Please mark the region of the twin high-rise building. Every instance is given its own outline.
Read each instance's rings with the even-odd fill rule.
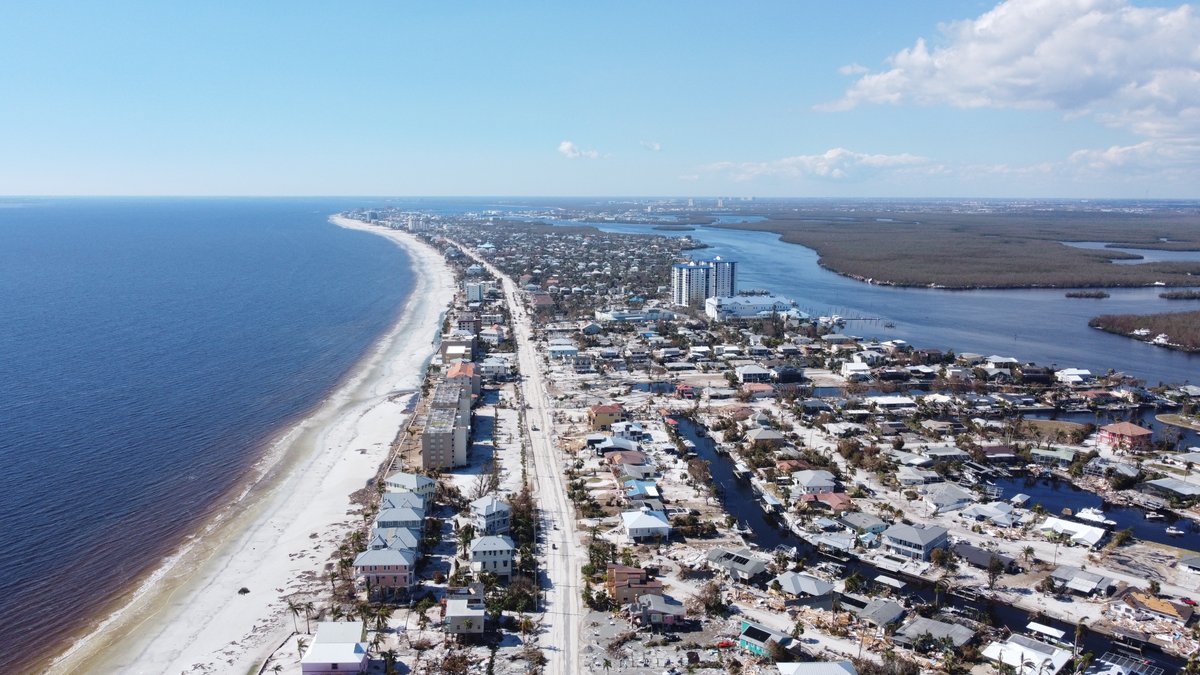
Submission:
[[[736,292],[736,261],[722,260],[719,256],[710,261],[691,261],[674,265],[672,269],[672,303],[678,306],[696,307],[703,308],[706,299],[714,297],[733,297]]]

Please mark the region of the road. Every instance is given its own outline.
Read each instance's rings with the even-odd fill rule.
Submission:
[[[546,672],[556,675],[568,675],[582,672],[579,633],[585,611],[581,594],[581,562],[584,556],[576,530],[572,504],[567,497],[561,453],[556,451],[553,441],[553,423],[543,368],[535,347],[531,317],[520,299],[514,281],[467,247],[451,242],[500,280],[512,319],[513,339],[517,349],[518,365],[522,378],[518,385],[525,403],[526,438],[532,463],[532,479],[542,518],[540,525],[545,536],[541,556],[545,562],[542,586],[546,589],[543,619],[546,631],[540,640],[548,660]]]

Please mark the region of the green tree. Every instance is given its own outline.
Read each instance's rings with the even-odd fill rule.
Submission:
[[[988,589],[994,589],[997,580],[1005,570],[1005,566],[1003,563],[998,557],[992,556],[989,561],[987,570],[988,584]]]

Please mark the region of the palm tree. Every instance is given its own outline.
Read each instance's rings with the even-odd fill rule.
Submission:
[[[311,601],[307,601],[301,606],[306,616],[306,633],[311,633],[310,622],[311,615],[316,612],[315,604]]]
[[[1034,555],[1034,550],[1032,546],[1026,545],[1023,550],[1023,555],[1026,561],[1026,562],[1030,562]]]
[[[280,673],[284,671],[284,666],[283,668],[282,664],[276,663],[271,669],[272,672],[276,673]]]
[[[469,549],[469,547],[475,536],[475,529],[473,525],[468,523],[458,529],[458,541],[462,550],[462,556],[465,557]]]
[[[336,582],[338,578],[338,573],[332,569],[329,573],[328,578],[331,585],[331,594],[336,595]]]
[[[393,608],[384,605],[380,605],[374,610],[375,628],[376,631],[382,631],[386,629],[389,621],[392,616],[394,611]]]
[[[308,641],[303,638],[298,638],[296,643],[297,647],[298,654],[303,658],[303,654],[305,649],[308,645]]]
[[[358,605],[357,612],[359,619],[365,625],[369,619],[374,614],[374,610],[369,603],[363,602]]]
[[[330,616],[332,620],[337,621],[345,617],[345,613],[341,606],[337,605],[333,605],[330,610]]]
[[[602,667],[607,674],[611,669],[612,665],[611,661],[607,658],[605,658],[602,663]]]
[[[393,675],[397,672],[395,666],[398,659],[398,653],[393,649],[382,651],[381,658],[383,659],[385,667],[385,675]]]
[[[295,632],[299,633],[297,617],[302,610],[302,605],[297,601],[289,598],[286,603],[286,608],[293,616]]]

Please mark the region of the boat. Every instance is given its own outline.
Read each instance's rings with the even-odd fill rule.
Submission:
[[[735,463],[734,474],[737,478],[747,479],[751,477],[751,470],[744,462],[739,461]]]
[[[1146,520],[1160,520],[1165,519],[1163,515],[1159,513],[1151,511],[1147,511],[1144,515]]]
[[[734,532],[743,537],[749,537],[753,535],[753,531],[745,521],[740,521],[732,528]]]
[[[1168,526],[1165,531],[1168,535],[1175,536],[1182,536],[1185,532],[1181,529],[1177,528],[1173,526]]]
[[[1081,509],[1074,515],[1077,519],[1092,523],[1099,524],[1108,527],[1112,527],[1117,525],[1116,521],[1106,518],[1103,511],[1097,508],[1090,507]]]

